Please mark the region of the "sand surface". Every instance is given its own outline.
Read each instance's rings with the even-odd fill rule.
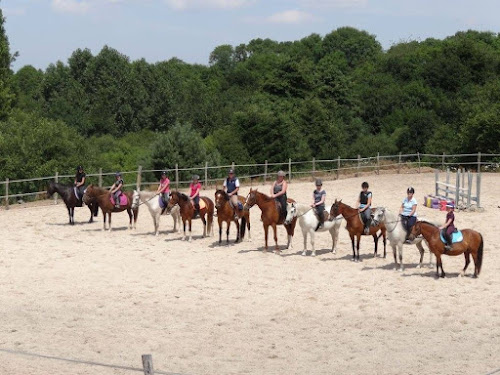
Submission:
[[[218,228],[215,222],[215,236],[203,239],[201,221],[194,222],[192,243],[180,241],[181,234],[172,232],[172,217],[162,217],[161,235],[154,238],[152,218],[147,210],[140,209],[137,231],[129,231],[127,213],[113,214],[114,231],[103,233],[101,212],[96,223],[88,224],[88,208],[76,209],[76,226],[69,226],[64,204],[0,210],[0,374],[133,374],[137,372],[16,354],[5,350],[113,365],[141,368],[141,354],[152,353],[155,369],[186,374],[483,374],[500,369],[500,271],[498,190],[500,175],[483,175],[482,204],[484,212],[456,212],[456,223],[459,228],[472,228],[481,232],[485,240],[483,269],[479,279],[471,279],[472,263],[465,278],[457,277],[464,264],[464,257],[443,257],[447,279],[434,279],[435,268],[415,269],[419,256],[416,247],[404,247],[404,273],[394,271],[392,252],[389,245],[387,258],[373,258],[373,241],[365,236],[361,243],[361,263],[352,263],[350,239],[342,224],[337,255],[330,254],[331,238],[326,232],[317,235],[318,257],[302,257],[302,234],[297,226],[292,250],[283,251],[282,256],[263,252],[263,232],[258,206],[251,209],[252,242],[218,246]],[[329,204],[335,197],[354,205],[362,180],[369,180],[375,203],[397,211],[409,185],[414,186],[419,204],[434,188],[434,176],[430,174],[403,174],[360,177],[324,183]],[[289,186],[289,197],[308,204],[314,183],[293,181]],[[418,214],[430,220],[444,220],[445,213],[419,205]],[[287,232],[279,226],[279,243],[284,247]],[[214,190],[206,190],[203,194],[213,198]],[[250,186],[242,186],[245,195]],[[259,188],[268,193],[269,186]]]

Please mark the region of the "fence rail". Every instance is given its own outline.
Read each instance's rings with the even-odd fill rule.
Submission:
[[[171,184],[177,188],[189,184],[191,173],[199,173],[202,181],[206,185],[221,183],[226,174],[228,167],[239,170],[239,177],[241,181],[259,179],[264,182],[280,169],[288,173],[288,179],[292,180],[294,176],[302,178],[307,175],[311,177],[329,175],[333,178],[339,179],[343,175],[352,174],[357,177],[360,173],[373,172],[379,174],[381,170],[393,170],[398,173],[403,169],[416,169],[420,173],[422,167],[432,167],[443,171],[447,168],[463,168],[477,172],[500,169],[500,154],[483,154],[479,152],[475,154],[428,154],[422,153],[390,155],[380,155],[365,157],[359,155],[355,158],[340,158],[325,160],[316,159],[299,161],[269,162],[249,164],[235,164],[215,166],[209,166],[207,161],[204,165],[197,167],[180,167],[176,164],[174,168],[165,169],[171,176]],[[60,175],[56,171],[54,176],[50,176],[28,179],[6,179],[0,182],[0,200],[3,200],[7,209],[10,201],[21,197],[40,197],[45,193],[44,189],[48,180],[71,183],[74,175]],[[157,183],[157,175],[161,170],[152,169],[144,171],[140,166],[137,170],[123,172],[126,187],[134,187],[149,186]],[[114,172],[103,172],[101,167],[99,171],[87,174],[89,180],[97,177],[97,181],[89,181],[101,186],[111,185]]]

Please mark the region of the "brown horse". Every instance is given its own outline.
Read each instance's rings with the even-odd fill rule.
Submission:
[[[330,220],[332,220],[341,214],[345,219],[347,223],[346,229],[348,230],[351,239],[353,252],[353,256],[352,260],[356,262],[359,261],[359,251],[361,235],[364,235],[364,225],[360,217],[358,210],[347,205],[336,199],[330,210]],[[375,244],[374,257],[377,257],[378,243],[379,236],[383,236],[384,252],[384,259],[386,256],[386,229],[384,223],[378,224],[380,225],[370,226],[369,234],[365,235],[372,235]],[[356,252],[355,249],[355,245],[354,240],[355,236],[357,240],[356,247]],[[376,235],[379,230],[381,231],[381,235]]]
[[[248,210],[243,210],[241,213],[241,227],[237,218],[235,218],[235,211],[230,202],[230,197],[224,190],[218,189],[215,193],[215,207],[217,210],[217,214],[219,229],[219,245],[222,241],[222,223],[225,222],[227,226],[226,235],[226,243],[229,243],[229,231],[231,222],[235,223],[237,230],[237,234],[236,243],[244,239],[246,226],[248,229],[248,236],[250,240],[250,219]],[[244,204],[246,199],[240,196],[238,198],[241,203]]]
[[[481,270],[483,255],[483,239],[480,233],[471,229],[465,229],[461,231],[463,235],[463,241],[458,243],[454,243],[451,250],[445,252],[444,245],[445,245],[440,239],[440,231],[438,227],[425,221],[418,221],[413,227],[410,234],[409,239],[412,240],[421,234],[427,242],[430,250],[435,254],[437,261],[436,265],[437,277],[446,277],[442,265],[441,255],[446,254],[446,255],[455,256],[463,253],[465,257],[465,266],[460,275],[464,276],[467,268],[470,262],[470,255],[472,255],[475,266],[474,277],[478,277]],[[439,269],[441,269],[441,276],[439,273]]]
[[[245,201],[244,210],[248,210],[256,204],[258,205],[262,212],[261,217],[263,224],[265,236],[265,247],[264,252],[267,252],[268,248],[268,230],[270,225],[273,228],[275,244],[275,251],[279,254],[280,252],[277,241],[277,231],[276,226],[282,224],[284,225],[287,231],[288,238],[287,249],[292,249],[292,239],[295,227],[297,221],[297,217],[294,217],[290,224],[284,224],[285,218],[282,218],[275,199],[255,190],[250,189],[250,191]],[[287,199],[287,203],[294,203],[295,201],[291,199]]]
[[[106,230],[106,217],[108,214],[109,222],[109,231],[111,231],[111,212],[121,212],[126,210],[129,216],[130,220],[129,224],[129,228],[132,229],[132,219],[134,219],[133,227],[135,228],[138,215],[138,207],[132,209],[133,199],[133,192],[123,192],[122,194],[126,195],[128,201],[127,205],[123,205],[118,208],[117,209],[110,199],[111,197],[110,191],[105,189],[97,187],[91,184],[86,189],[82,200],[86,203],[96,198],[98,206],[101,208],[104,217],[103,226],[103,230]]]
[[[192,220],[194,217],[195,209],[191,203],[190,198],[186,194],[178,192],[172,192],[168,207],[170,209],[177,204],[180,206],[180,212],[183,224],[183,241],[186,237],[186,221],[189,221],[189,243],[192,239],[191,231],[192,229]],[[205,237],[211,233],[213,234],[214,203],[207,197],[200,197],[200,209],[199,214],[204,226],[203,237]],[[202,200],[206,207],[201,207],[202,204]]]

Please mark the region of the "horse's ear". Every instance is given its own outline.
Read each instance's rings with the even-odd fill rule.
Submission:
[[[341,199],[337,202],[340,203],[342,202],[342,199]]]

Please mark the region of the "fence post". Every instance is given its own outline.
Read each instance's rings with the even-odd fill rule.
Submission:
[[[442,168],[444,171],[445,165],[445,152],[443,152],[442,159]]]
[[[315,175],[315,159],[313,156],[312,163],[312,176],[314,179]]]
[[[469,208],[470,207],[472,191],[473,177],[470,171],[468,171],[468,181],[467,198],[467,208]]]
[[[142,166],[139,166],[138,168],[137,177],[136,186],[136,190],[139,191],[141,190],[142,178]]]
[[[438,197],[439,195],[439,171],[436,167],[435,172],[435,196]]]
[[[355,176],[357,176],[355,177],[359,176],[360,164],[360,156],[358,153],[358,158],[357,171]]]
[[[450,170],[448,167],[446,170],[446,184],[450,184]],[[447,185],[446,187],[446,191],[445,195],[447,199],[449,195],[448,191],[449,187]]]
[[[460,169],[457,169],[456,179],[456,183],[455,200],[455,205],[458,205],[460,197]]]
[[[147,354],[149,355],[142,355],[142,361],[143,365],[144,375],[154,375],[154,370],[153,368],[152,355]]]
[[[337,163],[337,180],[339,179],[340,171],[340,156],[338,156]]]
[[[6,178],[5,183],[5,205],[7,211],[9,208],[9,178]]]
[[[264,171],[264,184],[267,180],[268,166],[268,162],[269,161],[265,160]]]
[[[418,162],[418,173],[420,173],[421,163],[420,154],[421,153],[417,152]]]
[[[178,163],[176,163],[175,166],[175,179],[176,189],[180,188],[179,187],[179,178]]]
[[[289,180],[290,181],[292,180],[292,176],[291,163],[291,158],[289,158],[289,162],[288,165],[289,163],[288,167],[290,168],[288,168]]]
[[[480,173],[481,169],[481,152],[478,152],[477,161],[477,172]]]
[[[54,195],[54,203],[56,206],[58,202],[57,201],[58,194],[56,192]],[[55,174],[55,182],[58,183],[58,171],[56,171]]]
[[[480,203],[480,199],[481,181],[481,174],[482,173],[478,172],[476,178],[477,178],[476,183],[476,189],[477,203],[477,207],[479,208],[481,207]]]
[[[208,163],[206,160],[205,165],[205,190],[208,186]]]
[[[379,157],[380,159],[380,154],[381,153],[377,152],[377,175],[379,175],[380,171],[380,162]]]
[[[103,183],[102,168],[99,168],[98,183],[99,187],[102,187]]]
[[[402,153],[400,152],[399,151],[398,166],[398,174],[400,174],[401,164]]]

